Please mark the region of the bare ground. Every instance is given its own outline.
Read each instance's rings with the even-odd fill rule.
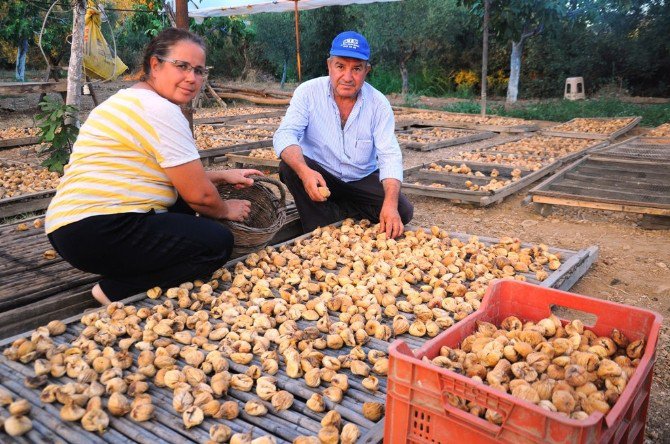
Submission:
[[[652,231],[639,228],[640,216],[614,212],[559,207],[548,217],[542,217],[522,201],[528,189],[486,209],[454,204],[434,198],[409,196],[415,207],[415,224],[423,226],[438,225],[452,231],[492,237],[507,235],[528,241],[576,250],[595,245],[599,246],[599,257],[587,274],[573,287],[572,291],[593,297],[653,310],[666,317],[657,348],[657,358],[652,389],[647,430],[647,442],[670,442],[670,411],[666,408],[670,401],[670,369],[668,365],[668,345],[670,309],[670,234],[667,230]],[[32,126],[37,103],[37,94],[20,97],[0,97],[0,128],[11,126]],[[461,146],[424,153],[404,151],[404,162],[407,167],[445,158],[448,153],[465,149]],[[27,148],[0,151],[0,158],[36,162]],[[121,85],[107,84],[99,86],[100,96],[107,97]],[[90,98],[85,98],[84,108],[89,109],[93,106]]]

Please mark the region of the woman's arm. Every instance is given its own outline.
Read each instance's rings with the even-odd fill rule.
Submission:
[[[181,165],[163,169],[181,196],[196,212],[208,217],[218,219],[226,219],[236,221],[242,221],[250,214],[250,202],[246,200],[240,200],[232,199],[223,201],[217,190],[204,169],[199,159]]]
[[[247,176],[254,175],[262,176],[263,174],[261,171],[253,169],[229,169],[227,170],[223,170],[207,171],[206,174],[210,181],[215,184],[226,183],[233,185],[238,189],[244,188],[253,185],[254,181]]]

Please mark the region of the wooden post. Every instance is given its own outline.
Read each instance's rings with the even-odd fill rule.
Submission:
[[[71,51],[68,70],[67,85],[67,93],[66,104],[77,108],[77,113],[72,116],[68,116],[65,123],[73,123],[79,127],[79,114],[81,106],[81,90],[83,82],[83,61],[84,39],[85,22],[86,4],[85,0],[77,0],[73,8],[73,25]]]
[[[188,5],[187,0],[176,0],[175,4],[176,26],[178,28],[189,30]]]
[[[482,63],[481,86],[481,116],[486,116],[487,96],[487,75],[488,55],[488,51],[489,43],[488,45],[489,27],[489,18],[490,0],[484,0],[484,9],[483,32],[483,44]]]
[[[295,23],[296,45],[297,61],[298,79],[301,83],[301,67],[300,44],[300,40],[299,19],[298,0],[294,0],[295,6]]]
[[[175,4],[176,26],[178,28],[188,30],[189,28],[188,7],[187,0],[176,0]],[[192,105],[193,104],[189,103],[181,107],[182,112],[187,119],[192,132],[193,132],[194,128],[193,123],[193,110]]]

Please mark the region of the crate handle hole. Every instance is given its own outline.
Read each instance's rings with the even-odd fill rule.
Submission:
[[[552,304],[550,308],[551,309],[551,313],[562,319],[569,321],[575,320],[577,319],[583,322],[585,326],[593,327],[597,322],[598,318],[595,314],[562,306],[557,304]]]

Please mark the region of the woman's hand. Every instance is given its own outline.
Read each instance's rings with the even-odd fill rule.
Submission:
[[[225,210],[222,218],[228,220],[239,222],[242,222],[249,217],[251,209],[251,205],[248,200],[230,199],[224,201]]]
[[[264,176],[261,171],[253,169],[232,169],[228,170],[212,171],[208,172],[208,176],[214,184],[224,182],[233,185],[237,189],[245,188],[250,186],[254,183],[253,179],[247,176],[256,175]]]

